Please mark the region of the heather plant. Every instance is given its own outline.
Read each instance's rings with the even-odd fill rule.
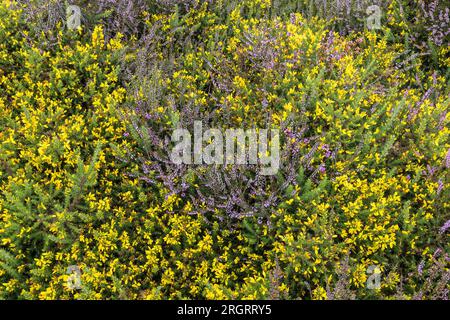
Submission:
[[[448,52],[450,36],[449,13],[448,3],[444,1],[424,1],[393,1],[390,5],[387,14],[387,24],[392,31],[391,35],[396,43],[405,43],[405,49],[412,52],[407,55],[410,57],[414,55],[419,56],[422,63],[421,69],[432,70],[443,73],[448,79],[449,74],[448,67],[449,63]],[[415,71],[417,74],[417,67]]]
[[[25,21],[30,25],[32,25],[36,33],[43,32],[48,32],[55,29],[58,25],[64,25],[66,20],[66,3],[63,1],[53,0],[49,1],[33,0],[25,0],[21,1],[17,1],[17,3],[12,3],[9,5],[14,5],[23,9]]]

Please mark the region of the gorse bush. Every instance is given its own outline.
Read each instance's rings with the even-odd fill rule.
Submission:
[[[115,193],[113,182],[116,178],[111,162],[114,158],[108,145],[116,141],[120,143],[123,130],[119,119],[110,116],[116,105],[125,97],[125,90],[117,85],[118,67],[114,53],[121,49],[119,41],[111,41],[105,51],[101,27],[94,31],[90,42],[82,43],[74,40],[75,34],[69,36],[70,46],[60,30],[56,36],[60,39],[58,47],[45,52],[36,47],[26,36],[28,32],[18,11],[11,11],[2,4],[1,59],[2,72],[1,89],[1,168],[2,251],[8,256],[13,253],[18,264],[13,279],[10,272],[2,272],[2,280],[7,277],[1,292],[3,297],[14,292],[19,295],[24,287],[32,291],[38,289],[42,280],[52,275],[45,272],[45,264],[41,270],[31,268],[36,258],[63,247],[70,249],[86,225],[101,223],[111,206],[107,193]],[[88,195],[95,197],[95,188],[104,184],[99,201],[95,206],[87,202]]]
[[[445,23],[445,8],[409,5],[405,0],[380,5],[385,11],[381,30],[365,30],[365,17],[355,22],[344,20],[324,21],[334,10],[312,1],[298,1],[295,8],[269,1],[99,1],[79,2],[83,15],[81,29],[67,30],[65,4],[54,1],[44,8],[31,1],[24,4],[1,1],[0,14],[0,299],[356,299],[447,299],[449,286],[448,237],[450,204],[449,171],[450,167],[448,49],[442,23],[427,21],[428,13],[417,17],[421,27],[410,31],[404,10],[433,10]],[[275,128],[280,130],[281,157],[277,175],[261,177],[256,166],[174,165],[170,160],[172,130],[178,128],[192,129],[196,120],[206,128]],[[73,266],[81,270],[80,288],[71,286]],[[364,2],[341,2],[351,9],[365,14]],[[367,287],[373,272],[380,273],[380,287]],[[434,35],[425,47],[418,44],[428,31]]]

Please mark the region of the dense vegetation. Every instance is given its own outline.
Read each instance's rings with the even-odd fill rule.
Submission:
[[[83,12],[80,29],[68,29],[65,1],[0,1],[0,299],[386,299],[447,299],[449,287],[450,172],[449,9],[444,1],[373,1],[161,0],[73,1]],[[281,166],[277,175],[262,177],[253,166],[175,165],[167,161],[174,127],[191,128],[195,120],[202,120],[206,128],[280,128],[282,145]],[[367,5],[378,4],[382,13],[381,29],[367,30]],[[69,266],[77,266],[81,272],[81,287],[71,288]],[[380,288],[367,288],[370,272],[380,273]]]

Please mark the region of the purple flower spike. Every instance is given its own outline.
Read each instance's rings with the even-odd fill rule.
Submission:
[[[446,155],[445,160],[445,165],[447,169],[450,169],[450,148],[449,148]]]
[[[447,220],[444,225],[440,228],[439,234],[444,234],[450,227],[450,220]]]

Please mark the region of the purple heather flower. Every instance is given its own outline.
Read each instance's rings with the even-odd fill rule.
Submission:
[[[445,289],[443,295],[444,299],[443,297],[443,300],[448,300],[448,296],[449,290],[447,289]]]
[[[127,133],[126,131],[123,135],[124,137],[128,137],[129,135],[128,131]]]
[[[427,177],[432,177],[437,170],[438,169],[429,165],[427,165],[427,170],[425,171],[424,169],[423,174],[427,174],[429,176]]]
[[[322,146],[321,149],[325,151],[325,158],[330,158],[332,155],[332,153],[330,149],[328,144],[326,144]]]
[[[320,174],[321,172],[322,174],[326,172],[326,168],[324,164],[321,164],[319,167]]]
[[[443,112],[440,117],[439,124],[438,126],[439,130],[442,130],[444,126],[445,125],[443,125],[446,118],[447,112]]]
[[[425,265],[425,261],[423,260],[422,260],[419,265],[417,270],[418,270],[419,275],[422,275],[423,274],[423,270]]]
[[[144,173],[144,174],[148,174],[150,171],[150,167],[148,165],[144,164],[142,165],[142,169]]]
[[[290,16],[290,20],[291,24],[295,24],[296,22],[296,18],[294,13],[291,13]]]
[[[450,220],[447,220],[444,225],[440,228],[439,234],[442,234],[446,232],[450,227]]]
[[[438,182],[437,195],[439,195],[443,189],[444,185],[441,179],[440,178]]]
[[[443,249],[437,248],[433,255],[433,258],[435,258],[439,256],[441,254],[442,250]]]

